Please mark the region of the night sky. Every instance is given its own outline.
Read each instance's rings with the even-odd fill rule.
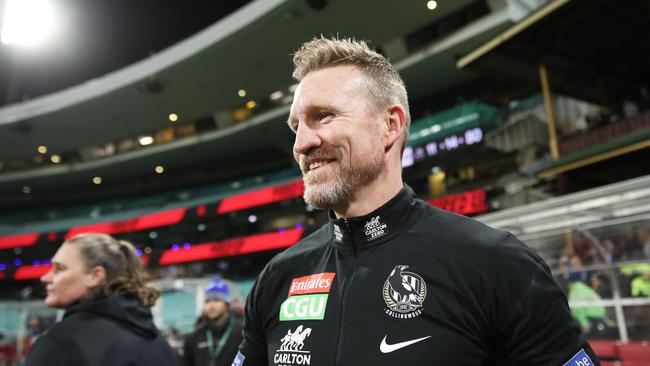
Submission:
[[[63,17],[60,21],[64,24],[58,36],[38,49],[30,50],[22,49],[17,46],[0,44],[0,106],[30,99],[72,86],[119,69],[156,53],[200,31],[249,2],[250,0],[180,1],[162,0],[51,0]],[[5,0],[0,0],[0,23],[4,16]]]

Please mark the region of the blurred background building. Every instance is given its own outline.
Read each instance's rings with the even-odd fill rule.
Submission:
[[[66,237],[87,231],[108,233],[135,244],[155,283],[165,294],[154,309],[157,324],[173,338],[193,328],[204,287],[214,275],[230,279],[242,302],[259,271],[271,257],[321,226],[328,216],[304,204],[299,170],[291,154],[293,135],[285,124],[295,84],[291,77],[291,54],[302,43],[319,34],[365,39],[394,63],[407,84],[413,118],[408,145],[403,157],[404,179],[420,197],[437,206],[515,233],[545,259],[559,284],[566,290],[572,310],[603,360],[650,363],[648,347],[637,342],[650,340],[650,53],[650,3],[643,0],[457,0],[453,1],[227,0],[187,4],[168,1],[108,1],[0,0],[0,360],[20,360],[35,337],[62,315],[43,306],[44,290],[37,279],[51,268],[49,260]]]

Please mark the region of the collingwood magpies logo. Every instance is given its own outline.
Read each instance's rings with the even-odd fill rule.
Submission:
[[[422,307],[427,293],[426,282],[418,275],[410,271],[404,271],[410,266],[404,265],[396,265],[386,280],[383,287],[383,297],[387,307],[385,311],[387,315],[397,318],[404,319],[412,318],[418,316],[422,313]]]

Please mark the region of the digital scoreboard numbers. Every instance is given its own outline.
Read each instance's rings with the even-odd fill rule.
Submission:
[[[430,142],[426,144],[414,147],[410,146],[406,146],[402,159],[402,167],[404,168],[409,167],[425,159],[439,155],[446,152],[450,152],[456,150],[482,142],[484,137],[483,132],[478,126],[467,130],[459,134],[454,134],[446,137],[440,140]]]

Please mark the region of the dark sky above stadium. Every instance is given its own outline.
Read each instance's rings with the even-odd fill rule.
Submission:
[[[106,74],[145,58],[170,46],[205,28],[249,2],[250,0],[177,1],[167,0],[50,0],[60,16],[60,29],[55,38],[35,49],[27,49],[14,45],[0,44],[0,106],[31,99],[63,89]],[[0,23],[4,18],[4,11],[8,0],[0,0]]]

